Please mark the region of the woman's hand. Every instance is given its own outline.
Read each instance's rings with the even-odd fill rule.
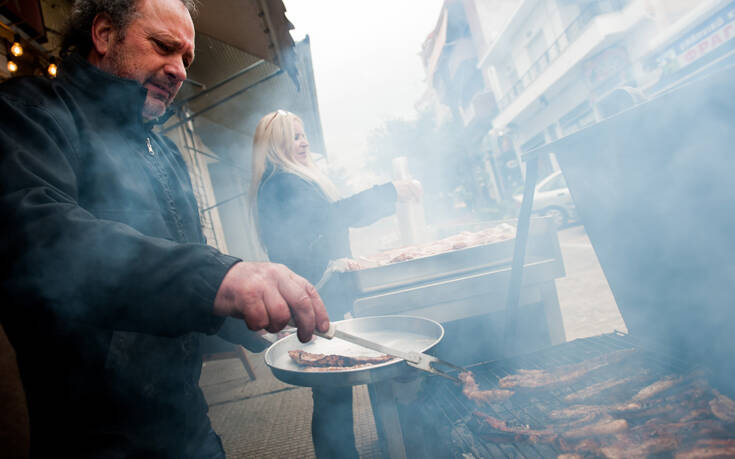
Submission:
[[[329,319],[323,303],[315,288],[304,278],[294,273],[284,265],[271,263],[238,262],[226,274],[219,288],[215,298],[213,313],[220,316],[228,316],[243,319],[251,330],[259,330],[264,329],[272,333],[278,333],[292,317],[298,329],[298,337],[303,342],[309,341],[315,329],[325,333],[329,328]]]
[[[411,179],[407,180],[397,180],[392,182],[397,192],[397,199],[399,202],[416,201],[421,201],[423,194],[423,189],[421,184],[418,180]]]

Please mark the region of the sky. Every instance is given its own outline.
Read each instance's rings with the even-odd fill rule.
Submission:
[[[424,70],[420,55],[422,44],[438,20],[443,0],[285,0],[286,14],[295,27],[291,32],[294,39],[300,42],[307,34],[310,39],[317,95],[327,151],[331,162],[357,173],[365,155],[367,139],[371,131],[381,126],[386,119],[414,119],[416,114],[415,105],[427,89]]]

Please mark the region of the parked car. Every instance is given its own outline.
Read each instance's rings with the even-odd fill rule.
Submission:
[[[553,221],[557,227],[563,227],[569,224],[569,222],[577,219],[577,213],[571,196],[562,172],[559,170],[552,173],[540,181],[535,188],[534,199],[532,210],[534,214],[552,217]],[[523,198],[523,194],[518,194],[512,197],[519,207]]]

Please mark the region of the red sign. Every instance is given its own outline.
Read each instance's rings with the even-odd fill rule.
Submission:
[[[735,20],[726,24],[722,27],[700,41],[684,52],[678,59],[681,68],[695,61],[735,37]]]

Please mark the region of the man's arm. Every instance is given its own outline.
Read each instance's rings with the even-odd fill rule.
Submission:
[[[282,270],[268,270],[266,286],[257,286],[254,281],[241,285],[244,276],[255,273],[242,267],[248,266],[203,244],[183,244],[146,235],[120,222],[98,218],[79,204],[79,158],[75,157],[75,127],[71,121],[65,123],[52,113],[20,101],[0,97],[0,177],[0,211],[3,215],[0,254],[7,264],[1,285],[13,304],[45,308],[38,311],[107,328],[172,336],[193,331],[212,333],[220,326],[224,315],[245,318],[250,326],[276,329],[288,320],[283,318],[292,308],[303,339],[310,335],[319,312],[307,307],[319,308],[303,284],[295,285],[290,275]],[[215,298],[221,290],[228,301],[217,303]],[[259,297],[263,306],[252,305]]]
[[[303,342],[309,341],[314,328],[325,333],[329,327],[329,320],[323,303],[315,288],[304,279],[291,271],[283,265],[271,263],[236,263],[225,277],[218,291],[214,304],[214,314],[242,318],[251,330],[264,329],[272,333],[280,331],[292,317],[298,329],[298,337]]]

